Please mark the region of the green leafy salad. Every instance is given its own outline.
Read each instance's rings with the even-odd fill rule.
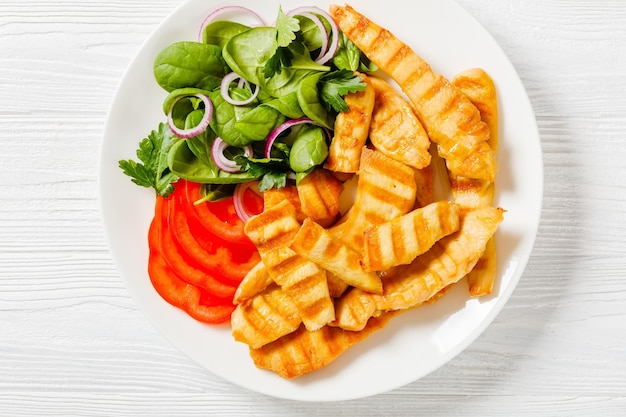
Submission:
[[[364,90],[365,84],[357,72],[371,72],[377,69],[346,36],[341,33],[330,16],[317,7],[302,7],[286,13],[280,7],[274,25],[267,25],[254,11],[236,6],[228,6],[213,11],[203,22],[197,41],[182,41],[171,44],[160,52],[154,61],[154,76],[156,81],[168,94],[163,103],[163,110],[167,118],[139,143],[137,154],[139,161],[119,160],[119,167],[138,185],[154,188],[159,195],[168,196],[173,190],[174,184],[179,178],[203,184],[205,199],[215,199],[232,193],[237,184],[259,181],[258,190],[283,187],[289,178],[299,180],[326,159],[335,119],[338,113],[348,111],[344,96],[349,93]],[[251,26],[238,22],[237,15],[258,20],[258,25]],[[224,14],[236,17],[232,20],[219,19]]]

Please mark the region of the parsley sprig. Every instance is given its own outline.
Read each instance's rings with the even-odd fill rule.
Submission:
[[[136,152],[137,157],[141,162],[130,160],[119,160],[119,166],[126,175],[130,176],[132,181],[138,185],[149,188],[154,188],[158,194],[166,198],[174,189],[173,183],[178,180],[178,176],[171,172],[168,166],[167,157],[169,150],[177,138],[165,123],[160,123],[157,130],[153,130],[147,137],[140,141],[139,146]]]
[[[347,112],[349,109],[347,104],[343,98],[346,94],[366,90],[366,84],[362,77],[349,70],[341,69],[323,75],[320,80],[320,96],[327,109],[333,109],[338,112]]]

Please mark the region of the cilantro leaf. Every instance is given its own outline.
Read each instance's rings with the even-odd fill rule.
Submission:
[[[288,16],[283,12],[282,7],[279,7],[279,11],[276,22],[277,36],[277,42],[279,47],[287,47],[292,41],[296,39],[296,34],[300,29],[300,24],[297,18]]]
[[[160,123],[158,129],[151,132],[147,137],[140,141],[139,146],[136,152],[137,157],[141,162],[130,160],[120,160],[118,163],[124,174],[128,175],[135,184],[149,188],[154,188],[158,194],[167,197],[174,189],[172,184],[178,180],[178,177],[170,171],[167,162],[167,155],[172,145],[178,138],[172,133],[167,124]]]
[[[347,104],[343,98],[346,94],[365,90],[366,85],[362,77],[349,70],[344,69],[331,72],[321,77],[320,82],[320,96],[322,101],[329,110],[333,109],[338,112],[346,112],[349,110]]]

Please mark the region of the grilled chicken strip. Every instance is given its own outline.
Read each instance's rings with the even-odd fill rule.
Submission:
[[[298,309],[291,297],[276,284],[272,284],[261,293],[239,304],[231,315],[231,322],[232,334],[235,340],[247,344],[253,348],[258,348],[298,329],[302,322]]]
[[[421,169],[429,165],[431,157],[429,152],[430,140],[424,128],[409,104],[387,81],[374,77],[369,78],[375,92],[375,100],[370,127],[369,138],[375,148],[388,156],[414,168]]]
[[[452,81],[453,86],[470,99],[480,112],[481,118],[487,125],[490,131],[489,145],[497,154],[499,132],[498,131],[498,109],[496,88],[492,78],[481,68],[472,68],[456,75]],[[449,173],[452,194],[455,201],[466,207],[478,207],[489,206],[493,204],[495,189],[495,183],[490,181],[466,178]],[[474,268],[467,276],[469,291],[472,296],[480,296],[492,293],[497,271],[497,256],[495,243],[492,238],[487,244],[483,255]]]
[[[392,267],[411,263],[415,258],[428,250],[440,239],[458,230],[460,214],[459,205],[448,201],[438,201],[425,207],[416,209],[402,216],[380,225],[369,228],[364,233],[364,243],[361,263],[365,271],[382,271]]]
[[[348,5],[343,6],[331,5],[330,12],[339,27],[351,41],[363,51],[365,55],[396,82],[411,101],[413,107],[433,142],[437,143],[439,154],[444,158],[449,169],[456,175],[471,178],[493,181],[497,170],[495,155],[488,143],[489,135],[488,126],[481,120],[479,112],[469,99],[452,86],[443,76],[434,73],[429,64],[389,31],[374,23]]]
[[[243,231],[256,246],[269,275],[292,298],[307,329],[312,330],[318,329],[334,319],[334,305],[330,295],[325,271],[296,253],[289,247],[300,227],[296,217],[296,209],[288,200],[284,200],[247,221]]]
[[[359,175],[355,202],[344,221],[340,224],[329,229],[331,233],[338,237],[354,249],[360,251],[363,244],[363,232],[371,226],[380,224],[411,211],[415,204],[416,190],[415,174],[412,168],[384,155],[379,151],[363,148],[359,170]]]
[[[349,93],[344,97],[349,109],[347,112],[341,112],[337,115],[334,126],[334,135],[329,148],[329,154],[325,163],[324,167],[332,171],[347,173],[354,173],[358,170],[361,151],[365,145],[368,137],[371,118],[375,95],[368,77],[363,74],[359,74],[363,79],[367,85],[365,90],[357,92]]]
[[[298,377],[327,366],[350,347],[366,338],[375,331],[383,328],[395,314],[387,313],[378,318],[371,319],[365,328],[360,331],[346,331],[340,328],[326,326],[316,331],[311,332],[302,327],[296,331],[258,349],[251,349],[250,354],[256,366],[265,369],[270,369],[282,377],[288,379]]]
[[[382,311],[404,310],[415,307],[427,301],[448,286],[458,281],[471,271],[484,251],[486,243],[494,234],[503,218],[503,210],[499,208],[485,207],[464,212],[461,216],[461,226],[459,230],[435,243],[429,251],[418,257],[410,264],[391,268],[382,274],[383,286],[383,295],[378,295],[364,292],[356,288],[344,295],[349,302],[338,302],[336,308],[336,319],[332,324],[343,328],[356,329],[362,328],[368,321],[367,313],[376,315]],[[356,316],[353,312],[363,312],[362,316]],[[376,307],[373,313],[371,306],[372,301]],[[357,291],[363,292],[361,294],[350,294]],[[341,322],[342,318],[348,319],[346,323]]]
[[[360,262],[360,254],[345,244],[321,226],[310,219],[306,219],[297,234],[291,246],[295,252],[320,266],[348,284],[366,291],[376,293],[382,293],[382,282],[376,273],[363,271]]]

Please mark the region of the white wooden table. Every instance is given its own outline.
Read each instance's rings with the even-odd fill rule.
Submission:
[[[445,366],[422,379],[397,390],[366,399],[334,403],[313,404],[280,400],[245,391],[212,375],[187,358],[157,333],[127,293],[106,247],[97,197],[97,168],[105,118],[119,79],[144,40],[180,2],[175,0],[59,0],[1,0],[0,13],[0,416],[45,416],[320,415],[389,416],[393,415],[462,416],[616,416],[626,415],[626,57],[626,3],[622,0],[594,0],[500,1],[458,0],[496,38],[518,71],[534,107],[541,136],[545,168],[545,197],[538,237],[526,271],[505,309],[476,341]]]

